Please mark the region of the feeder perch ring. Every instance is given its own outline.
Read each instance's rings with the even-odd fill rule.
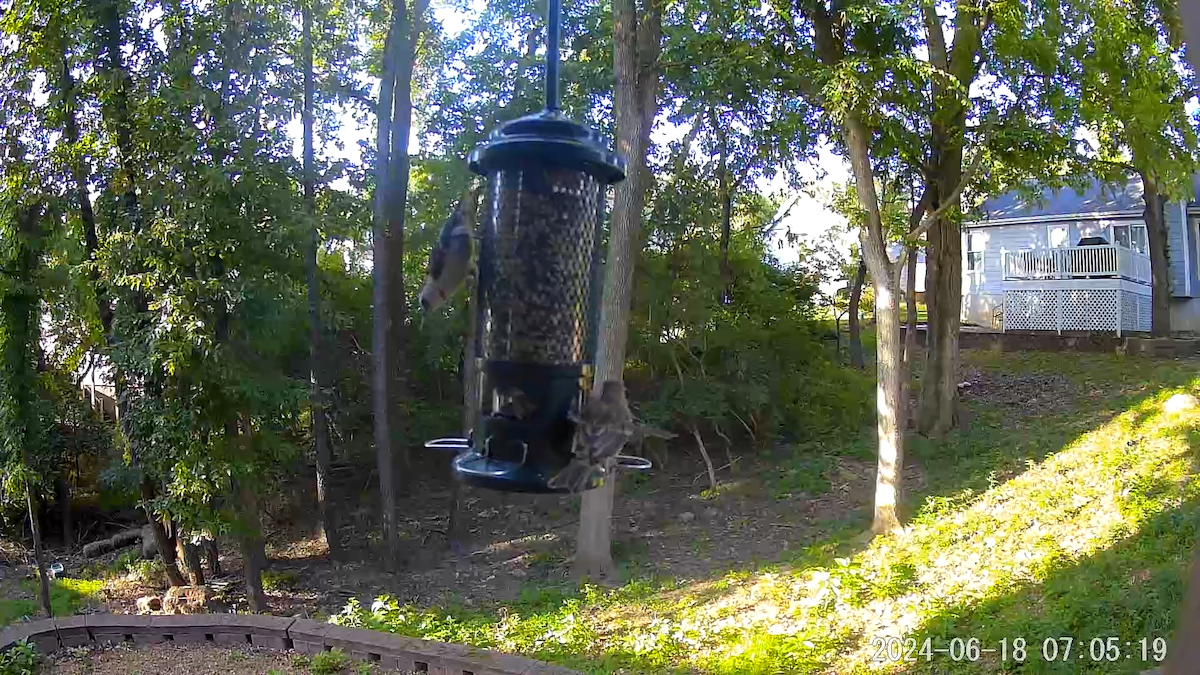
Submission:
[[[448,437],[431,440],[425,442],[424,447],[428,449],[452,451],[458,452],[471,449],[471,445],[469,439],[460,437]]]
[[[627,455],[616,455],[614,466],[629,471],[642,471],[651,469],[653,465],[650,460],[642,457]]]

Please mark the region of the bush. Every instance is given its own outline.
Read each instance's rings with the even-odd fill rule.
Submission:
[[[19,642],[6,651],[0,654],[0,675],[34,675],[40,660],[36,647],[27,641]]]
[[[729,258],[733,270],[732,299],[723,300],[724,289],[716,266],[717,254],[710,239],[696,239],[664,253],[645,252],[638,310],[632,322],[631,371],[627,371],[646,422],[681,429],[688,438],[693,427],[703,435],[746,436],[760,444],[811,440],[835,432],[858,429],[869,417],[872,376],[840,365],[830,347],[822,342],[823,328],[817,319],[814,298],[817,282],[800,268],[784,269],[765,262],[761,242],[735,239]]]
[[[310,672],[314,675],[330,675],[341,672],[350,665],[350,658],[340,649],[335,648],[329,651],[320,653],[313,656],[309,664]]]
[[[290,588],[296,585],[299,580],[299,575],[296,571],[288,570],[279,571],[267,570],[262,573],[262,583],[264,591],[276,591]]]

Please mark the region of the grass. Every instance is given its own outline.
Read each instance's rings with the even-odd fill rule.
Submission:
[[[411,607],[385,597],[369,608],[353,604],[334,620],[411,635],[518,652],[588,672],[745,674],[906,672],[911,673],[1135,673],[1154,664],[1142,662],[1138,641],[1145,638],[1152,658],[1155,638],[1170,638],[1200,515],[1200,483],[1195,482],[1195,447],[1200,447],[1200,409],[1166,415],[1161,404],[1175,392],[1200,393],[1194,362],[1149,361],[1104,355],[974,354],[965,357],[980,368],[1062,374],[1071,380],[1077,401],[1052,410],[1015,413],[1003,407],[972,406],[973,428],[938,442],[913,442],[909,451],[923,469],[926,488],[909,496],[910,531],[861,544],[861,522],[834,524],[825,540],[796,552],[783,564],[699,580],[636,576],[617,589],[532,588],[517,602],[480,609]],[[767,487],[775,494],[821,489],[826,463],[808,453],[809,461],[785,459]],[[1136,654],[1111,662],[1091,660],[1092,639],[1112,637]],[[1007,661],[981,651],[974,663],[936,651],[974,639],[979,648],[1010,650]],[[1044,658],[1042,644],[1070,637],[1074,648],[1069,663]],[[910,641],[915,662],[887,658],[888,640]],[[1018,636],[1025,643],[1020,664],[1010,649]],[[851,446],[828,454],[860,454],[863,449]],[[928,639],[928,661],[919,652]]]
[[[73,614],[84,607],[98,594],[105,584],[102,580],[68,579],[53,579],[50,584],[51,606],[55,616],[61,616]],[[21,590],[30,598],[0,598],[0,627],[16,622],[26,617],[35,617],[41,615],[40,604],[36,599],[39,592],[36,580],[27,580],[21,583]]]

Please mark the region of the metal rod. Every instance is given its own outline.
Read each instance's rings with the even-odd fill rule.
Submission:
[[[557,111],[559,107],[559,93],[558,89],[559,79],[560,28],[561,18],[561,0],[548,0],[547,26],[548,30],[547,35],[545,108],[549,111]]]

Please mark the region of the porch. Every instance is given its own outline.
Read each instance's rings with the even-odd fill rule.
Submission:
[[[1151,327],[1151,277],[1149,256],[1124,247],[1112,245],[1094,245],[1005,252],[1002,263],[1004,282],[1003,330],[1036,331],[1114,331],[1118,337],[1127,332],[1148,332]]]

